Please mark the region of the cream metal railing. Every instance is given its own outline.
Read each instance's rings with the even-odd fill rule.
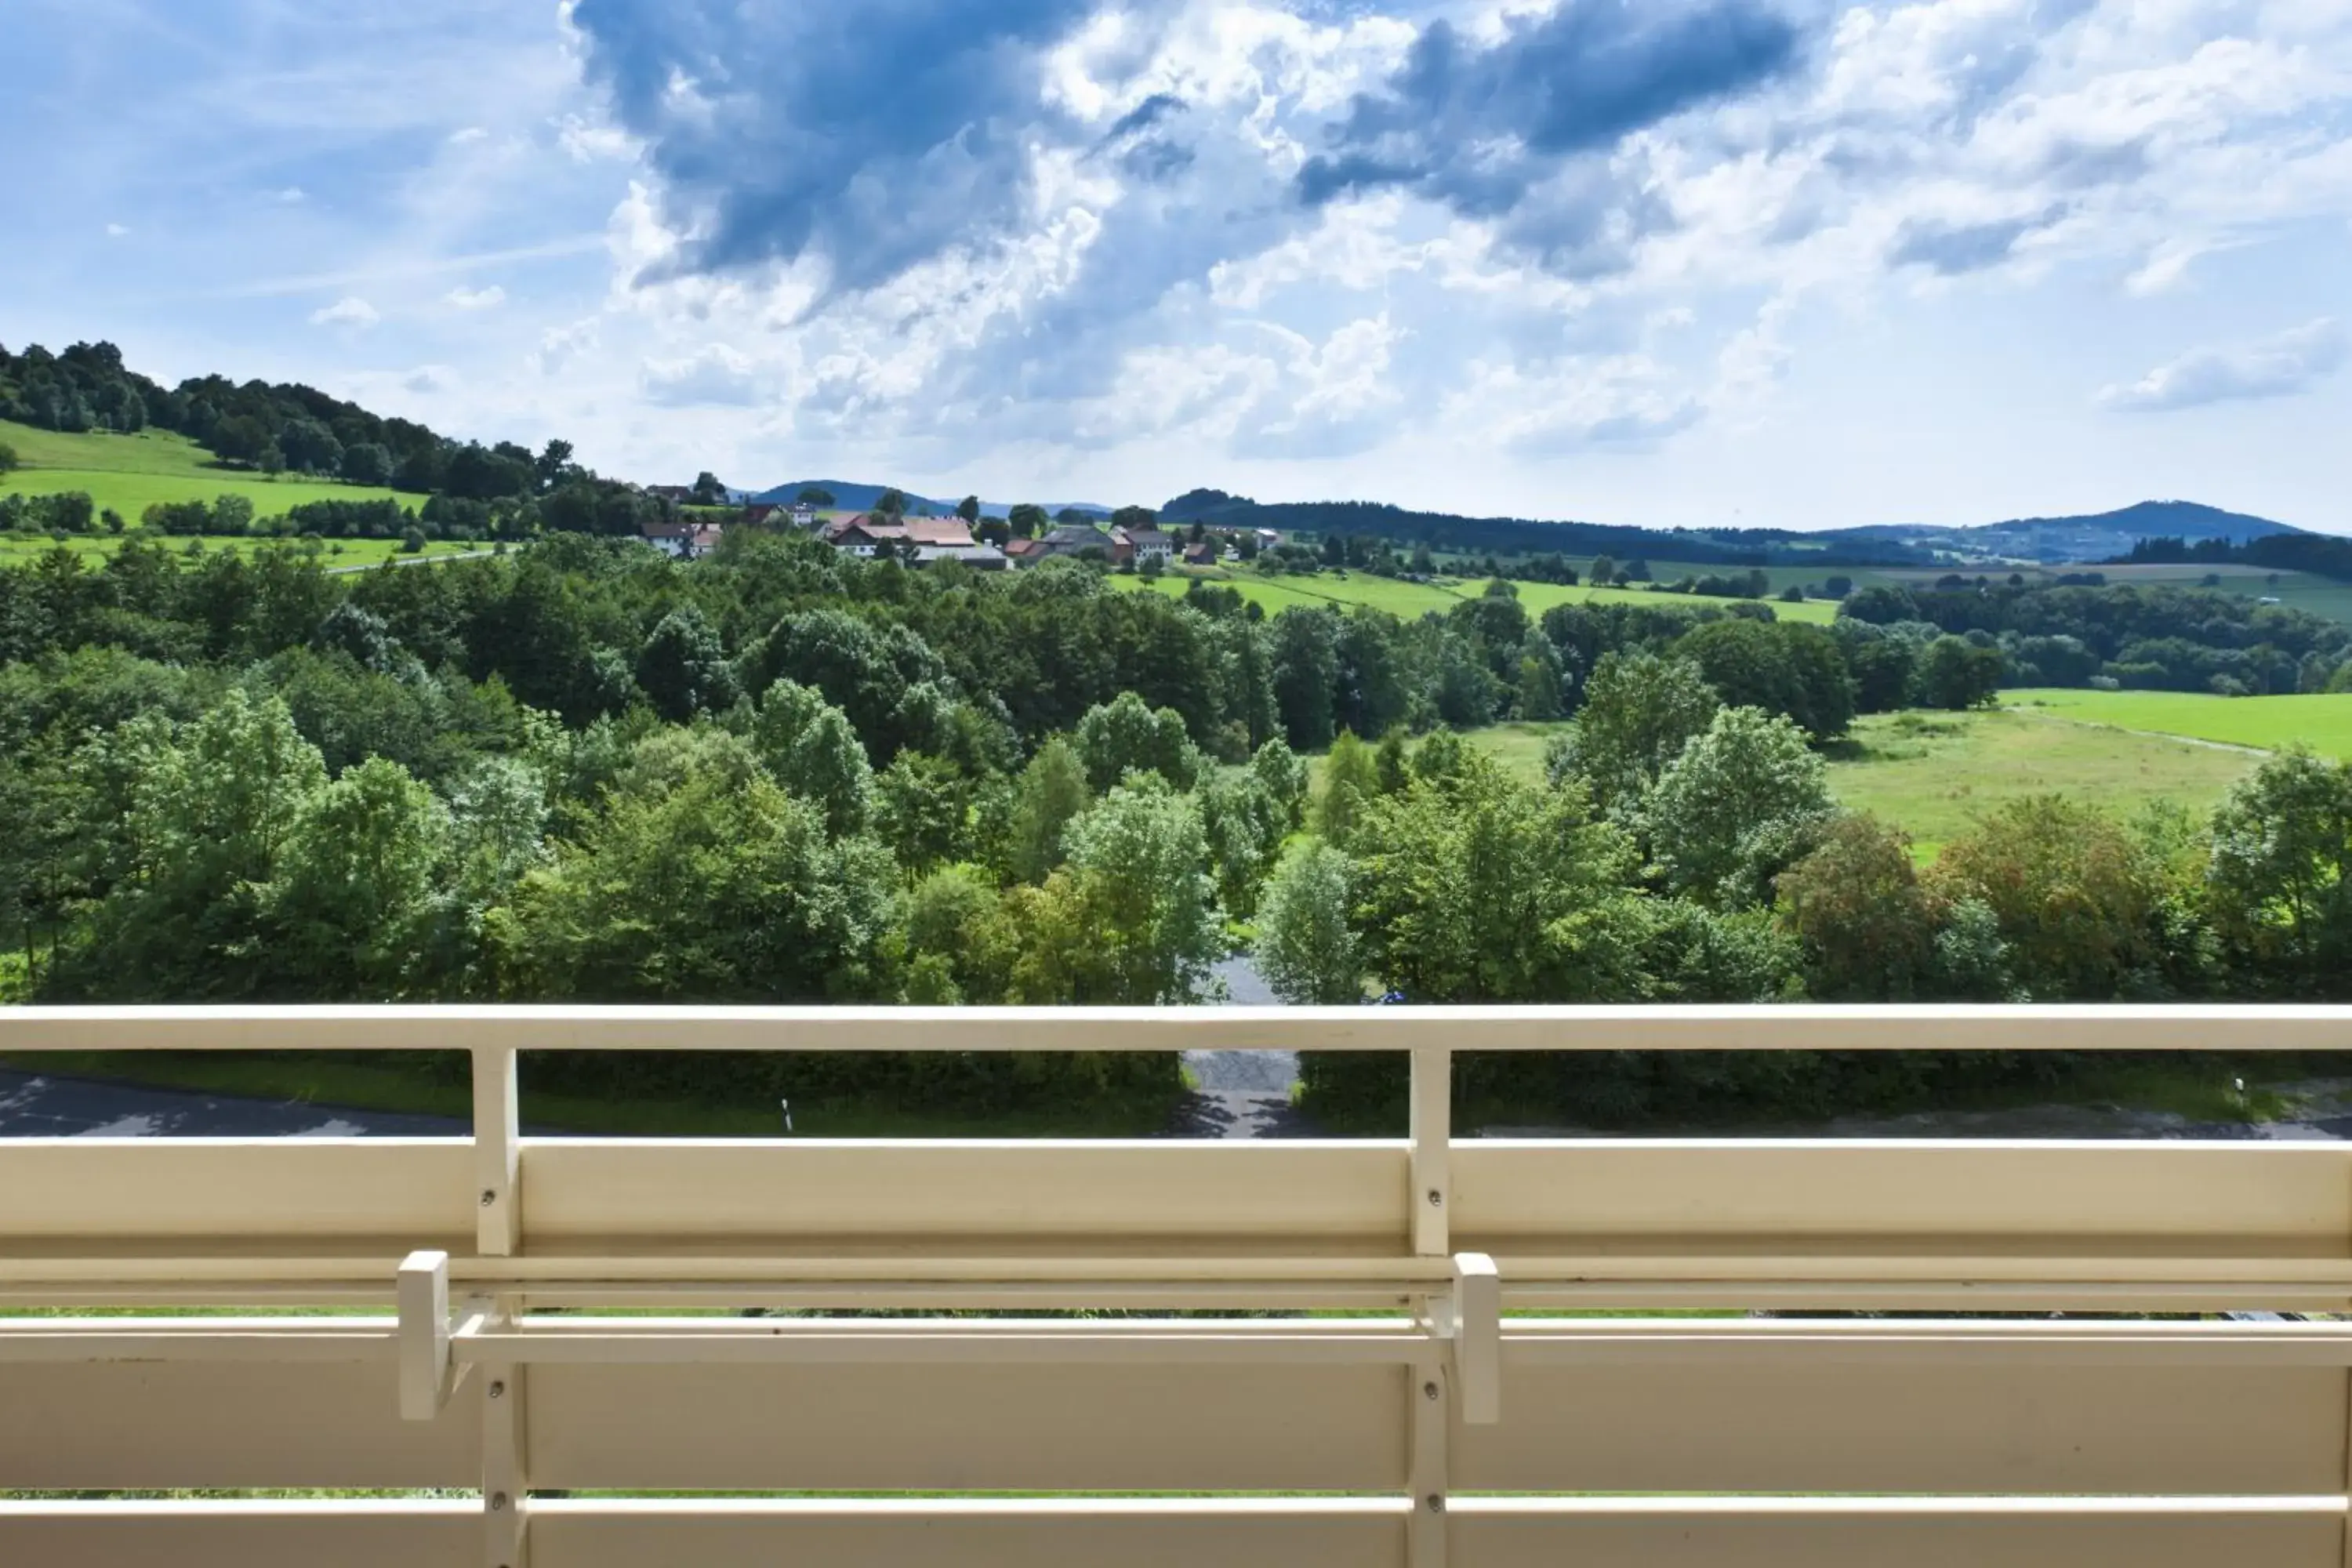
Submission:
[[[2324,1143],[1454,1140],[1449,1062],[1454,1050],[1957,1048],[2315,1051],[2352,1046],[2352,1010],[2183,1008],[935,1010],[357,1008],[0,1011],[0,1050],[465,1048],[475,1061],[473,1139],[0,1141],[0,1309],[89,1313],[0,1317],[0,1563],[555,1567],[813,1563],[1514,1568],[1521,1564],[2351,1564],[2352,1323],[2221,1320],[2227,1310],[2352,1311],[2352,1148]],[[1412,1136],[1349,1142],[722,1142],[521,1137],[517,1054],[541,1050],[1168,1050],[1192,1048],[1390,1049],[1412,1054]],[[1588,1316],[1757,1310],[2014,1313],[2011,1317]]]

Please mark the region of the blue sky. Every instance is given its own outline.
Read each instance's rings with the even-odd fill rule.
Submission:
[[[597,468],[642,479],[886,478],[935,492],[1154,502],[1198,483],[1275,500],[1355,497],[1469,510],[1683,525],[1977,521],[2184,497],[2352,532],[2352,6],[2342,0],[1536,0],[1503,6],[1392,0],[9,0],[11,230],[0,238],[0,342],[113,339],[149,374],[298,378],[465,436],[572,439]]]

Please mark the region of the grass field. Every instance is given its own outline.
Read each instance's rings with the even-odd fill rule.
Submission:
[[[2162,800],[2204,814],[2260,761],[2253,754],[2155,734],[2143,734],[2073,721],[2039,710],[2013,709],[1964,714],[1916,712],[1868,716],[1856,722],[1852,740],[1830,763],[1830,786],[1842,804],[1870,812],[1910,833],[1923,859],[2001,805],[2022,796],[2055,793],[2127,816]]]
[[[2352,695],[2231,698],[2192,693],[2047,689],[2013,691],[2005,695],[2010,707],[2090,725],[2183,737],[2226,745],[2276,750],[2300,744],[2325,755],[2352,761]]]
[[[207,552],[226,552],[249,554],[259,551],[286,548],[307,549],[314,542],[325,565],[331,568],[374,566],[389,559],[412,559],[396,540],[341,539],[320,542],[299,542],[275,538],[146,538],[173,552],[184,553],[192,543]],[[19,565],[59,546],[47,537],[28,539],[0,534],[0,566]],[[73,553],[97,561],[121,549],[124,540],[113,535],[70,537],[62,546]],[[479,543],[461,542],[429,542],[419,554],[429,559],[477,552],[489,548]]]
[[[1263,577],[1252,572],[1200,575],[1236,589],[1272,614],[1289,607],[1368,605],[1410,619],[1433,610],[1442,612],[1482,592],[1483,579],[1418,584],[1365,574]],[[1520,603],[1533,615],[1561,603],[1633,603],[1656,605],[1727,605],[1738,601],[1633,590],[1517,582]],[[1823,600],[1797,605],[1773,602],[1769,605],[1780,618],[1826,625],[1834,618],[1836,605]],[[1139,591],[1153,589],[1181,598],[1192,576],[1172,574],[1155,579],[1117,574],[1111,582]]]
[[[416,499],[385,489],[289,478],[271,479],[256,473],[219,468],[210,454],[177,434],[152,430],[134,435],[65,435],[0,420],[0,441],[15,448],[23,466],[0,479],[0,493],[48,494],[84,490],[100,509],[111,509],[135,525],[150,504],[191,500],[208,500],[228,492],[251,499],[257,518],[279,516],[297,505],[321,500],[364,500],[393,498],[413,507]]]
[[[2260,759],[2249,752],[2062,717],[2053,709],[2017,708],[1978,713],[1911,712],[1863,717],[1829,763],[1830,788],[1842,804],[1870,812],[1910,833],[1922,860],[2009,800],[2055,792],[2128,815],[2164,800],[2200,813],[2210,810]],[[1542,780],[1545,745],[1564,724],[1506,724],[1471,732],[1466,738],[1530,783]],[[2035,693],[2097,698],[2101,693]]]

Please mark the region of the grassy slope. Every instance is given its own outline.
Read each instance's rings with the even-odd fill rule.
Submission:
[[[2203,694],[2152,691],[2106,691],[2052,689],[2014,691],[2007,695],[2007,703],[2086,724],[2187,737],[2230,745],[2274,750],[2299,743],[2324,754],[2352,761],[2352,695],[2225,698]]]
[[[148,506],[158,502],[211,499],[227,492],[250,498],[257,517],[278,517],[297,505],[321,500],[366,500],[390,498],[412,504],[415,500],[387,489],[282,477],[273,479],[258,474],[218,468],[209,454],[182,436],[151,429],[137,435],[63,435],[0,420],[0,441],[15,448],[24,467],[0,478],[0,493],[49,494],[78,490],[89,492],[100,509],[111,508],[135,525]]]
[[[1407,617],[1446,609],[1477,595],[1483,583],[1414,584],[1365,574],[1261,577],[1253,573],[1211,575],[1211,579],[1234,587],[1271,613],[1296,606],[1368,605]],[[1635,590],[1604,589],[1522,582],[1516,584],[1521,604],[1533,615],[1558,604],[1571,602],[1634,603],[1671,606],[1681,605],[1727,605],[1738,602]],[[1810,600],[1801,605],[1773,602],[1769,607],[1781,618],[1826,625],[1834,617],[1835,605]],[[1137,591],[1153,587],[1174,597],[1182,595],[1191,578],[1172,573],[1156,580],[1120,574],[1110,579],[1116,584]]]

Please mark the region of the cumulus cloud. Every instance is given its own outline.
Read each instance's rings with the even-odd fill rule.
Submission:
[[[723,405],[749,405],[758,400],[759,387],[755,363],[748,355],[724,344],[712,344],[694,354],[679,360],[650,362],[645,365],[641,377],[642,391],[648,400],[666,406]]]
[[[338,326],[364,329],[374,324],[382,318],[376,309],[365,300],[355,296],[346,296],[333,303],[312,312],[309,319],[313,326]]]
[[[1443,18],[1423,29],[1405,62],[1377,92],[1357,95],[1346,121],[1332,133],[1333,151],[1310,158],[1297,175],[1298,194],[1312,205],[1350,191],[1402,185],[1424,191],[1467,216],[1490,216],[1515,209],[1550,166],[1564,157],[1608,149],[1633,132],[1686,110],[1747,91],[1790,68],[1800,39],[1790,20],[1749,0],[1659,0],[1636,5],[1618,0],[1563,0],[1549,15],[1507,16],[1499,40],[1481,46]]]
[[[1249,460],[1314,460],[1431,440],[1523,458],[1654,448],[1706,420],[1752,431],[1782,413],[1805,358],[1841,319],[1902,312],[1916,281],[1975,278],[1982,292],[2031,290],[2059,268],[2133,294],[2173,285],[2195,258],[2270,240],[2295,221],[2352,216],[2352,24],[2266,0],[1543,0],[1470,6],[1445,0],[885,0],[850,11],[724,0],[577,0],[567,16],[594,100],[554,123],[574,158],[634,158],[639,188],[613,216],[615,285],[601,320],[550,334],[530,363],[552,374],[593,346],[660,405],[773,405],[772,428],[943,470],[1021,443],[1070,454],[1175,442]]]
[[[128,226],[117,222],[110,222],[105,226],[105,233],[110,238],[119,238],[127,237],[131,231]]]
[[[2154,369],[2133,384],[2105,388],[2097,399],[2105,407],[2125,412],[2164,412],[2229,401],[2267,399],[2303,394],[2342,367],[2352,352],[2352,338],[2337,320],[2324,318],[2261,341],[2235,347],[2199,349]]]
[[[677,265],[691,271],[819,256],[841,289],[869,288],[965,237],[1009,230],[1033,186],[1029,126],[1048,115],[1041,96],[1041,52],[1087,17],[1089,0],[868,0],[857,5],[742,5],[735,0],[578,0],[571,11],[590,79],[606,92],[618,127],[643,142],[646,159],[661,176],[667,216],[689,237]]]
[[[458,286],[444,296],[445,302],[454,309],[463,311],[475,311],[493,309],[504,303],[507,297],[502,286],[493,284],[478,289]]]

